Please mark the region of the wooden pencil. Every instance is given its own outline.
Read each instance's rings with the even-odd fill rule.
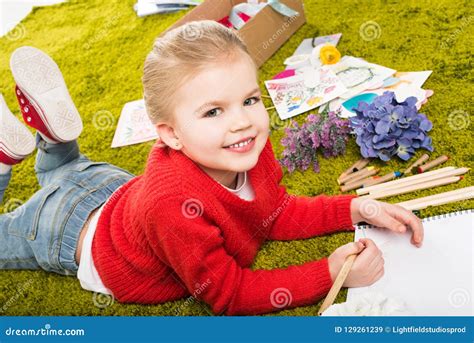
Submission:
[[[390,180],[401,175],[401,173],[397,171],[393,172],[392,172],[380,177],[376,176],[366,178],[347,183],[341,186],[340,188],[342,192],[346,192],[347,191],[356,189],[364,185],[368,184],[372,185],[373,184],[377,184],[385,182]]]
[[[347,277],[357,255],[358,254],[352,254],[347,257],[333,284],[321,306],[318,312],[318,315],[321,316],[324,311],[332,305],[340,290],[344,282]]]
[[[435,170],[421,174],[405,177],[400,179],[387,182],[382,185],[374,185],[362,188],[357,190],[357,194],[360,195],[366,194],[373,190],[381,188],[391,187],[396,185],[398,186],[402,186],[402,184],[409,183],[414,180],[425,179],[437,174],[442,174],[448,171],[457,169],[455,167],[447,167]]]
[[[387,174],[378,178],[371,180],[365,183],[363,183],[363,186],[366,187],[383,183],[387,182],[401,176],[403,174],[398,171],[394,171]]]
[[[376,171],[380,170],[372,166],[369,166],[358,171],[345,176],[338,182],[341,184],[349,183],[350,182],[365,178],[373,175],[377,173],[370,173],[374,170],[378,170]]]
[[[401,206],[411,211],[423,209],[430,206],[437,206],[453,202],[471,199],[474,198],[474,186],[470,186],[451,191],[440,193],[433,195],[425,197],[397,203],[397,205]]]
[[[429,159],[429,155],[427,154],[423,154],[420,158],[408,167],[403,173],[403,175],[406,175],[412,173],[412,169],[422,164]]]
[[[382,191],[387,191],[393,189],[400,188],[404,188],[425,182],[433,181],[438,179],[462,175],[471,169],[469,168],[457,168],[457,169],[446,171],[447,172],[432,175],[429,177],[422,178],[410,180],[400,184],[396,185],[386,185],[385,188],[383,184],[380,185],[381,187],[370,190],[369,194],[370,193],[374,193]]]
[[[358,171],[363,168],[368,164],[370,160],[368,159],[363,158],[358,160],[340,175],[337,180],[340,185],[340,180],[348,175]]]
[[[448,177],[419,183],[407,186],[408,187],[397,188],[385,190],[379,190],[379,191],[362,196],[361,198],[378,199],[401,194],[409,193],[414,191],[426,189],[445,185],[457,182],[462,179],[462,176],[456,176],[452,177]]]
[[[341,191],[344,192],[359,188],[360,187],[365,183],[369,182],[369,180],[372,180],[376,178],[381,178],[377,176],[371,176],[366,178],[354,181],[341,185],[340,188]]]
[[[424,164],[419,167],[418,168],[418,172],[421,173],[422,173],[428,170],[445,162],[449,159],[449,157],[445,155],[443,155],[430,162]]]

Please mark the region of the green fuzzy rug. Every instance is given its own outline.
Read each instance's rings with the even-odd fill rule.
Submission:
[[[431,157],[448,154],[451,158],[444,166],[472,167],[472,119],[473,71],[472,58],[473,14],[470,0],[349,1],[305,0],[306,23],[260,69],[260,85],[265,91],[264,81],[283,69],[283,62],[296,48],[304,38],[342,32],[338,47],[343,55],[351,55],[401,71],[434,70],[423,88],[434,90],[434,94],[422,108],[434,125],[431,134],[435,150]],[[135,0],[91,1],[71,1],[45,8],[37,8],[9,35],[0,39],[0,89],[13,112],[21,117],[14,94],[14,83],[9,68],[9,57],[16,48],[30,44],[47,52],[59,65],[84,122],[84,130],[79,139],[80,150],[93,160],[110,162],[135,174],[142,174],[152,142],[114,149],[110,148],[117,121],[124,103],[143,97],[141,81],[143,62],[157,35],[183,16],[186,12],[138,18],[132,8]],[[102,306],[103,299],[94,298],[92,293],[81,289],[78,279],[39,271],[1,271],[0,276],[0,310],[2,315],[173,315],[212,315],[209,305],[188,299],[153,306],[127,305],[112,301]],[[257,256],[253,268],[270,269],[299,264],[327,256],[338,247],[353,240],[352,233],[340,233],[301,241],[283,242],[266,242]],[[299,195],[340,194],[336,177],[361,156],[353,137],[344,156],[331,159],[320,158],[320,174],[310,171],[285,174],[283,181],[290,193]],[[14,168],[12,180],[6,192],[3,206],[11,198],[26,202],[39,187],[33,169],[35,159],[33,155]],[[389,203],[396,202],[472,185],[472,172],[457,184],[386,199]],[[421,211],[423,217],[474,207],[474,201],[465,201]],[[368,21],[375,21],[381,29],[379,38],[366,42],[359,34],[360,25]],[[93,124],[93,117],[100,111],[110,111],[115,122],[98,131]],[[281,311],[269,315],[316,315],[318,304]],[[409,164],[396,158],[388,163],[373,163],[383,168],[380,175],[404,168]],[[271,137],[278,158],[283,150],[279,142],[285,131],[281,128],[273,131]],[[348,292],[344,289],[335,301],[344,302]],[[272,122],[277,122],[275,113],[271,111]],[[305,119],[303,115],[296,118],[300,123]],[[419,150],[415,159],[426,151]]]

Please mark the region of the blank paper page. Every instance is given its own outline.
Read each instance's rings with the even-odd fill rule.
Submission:
[[[364,229],[356,228],[355,240],[365,237],[372,239],[382,252],[385,262],[385,275],[372,285],[367,287],[352,288],[348,290],[348,301],[367,291],[380,293],[390,298],[405,302],[408,308],[414,315],[423,316],[473,316],[474,254],[474,231],[473,210],[467,210],[423,219],[424,233],[424,239],[422,247],[418,248],[410,243],[411,231],[402,234],[383,229],[369,227]]]

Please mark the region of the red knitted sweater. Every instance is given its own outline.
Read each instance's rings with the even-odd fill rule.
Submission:
[[[215,314],[237,315],[265,313],[293,307],[312,304],[327,294],[332,284],[326,258],[288,267],[268,270],[254,270],[250,269],[259,248],[265,240],[288,240],[308,238],[333,232],[353,230],[349,205],[354,195],[305,197],[289,195],[280,183],[283,173],[275,156],[269,139],[255,167],[248,171],[248,176],[255,193],[255,200],[247,201],[230,192],[204,172],[196,164],[180,151],[152,146],[144,173],[132,179],[108,200],[101,214],[93,241],[92,254],[95,265],[104,284],[119,301],[154,304],[192,296],[209,304]],[[287,302],[282,305],[282,294]]]

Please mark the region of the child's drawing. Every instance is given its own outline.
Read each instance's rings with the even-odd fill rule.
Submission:
[[[111,147],[117,147],[135,144],[157,139],[158,135],[154,127],[150,121],[146,112],[144,100],[138,100],[125,104],[118,123]]]
[[[342,82],[348,91],[341,95],[341,98],[347,99],[356,95],[365,90],[382,86],[384,80],[394,74],[396,70],[388,68],[375,64],[369,63],[362,59],[349,56],[344,56],[339,63],[329,66],[332,70]]]
[[[310,68],[303,73],[282,79],[278,79],[265,81],[265,84],[281,119],[286,119],[310,110],[315,108],[337,97],[348,90],[331,70],[326,67],[316,69]]]

